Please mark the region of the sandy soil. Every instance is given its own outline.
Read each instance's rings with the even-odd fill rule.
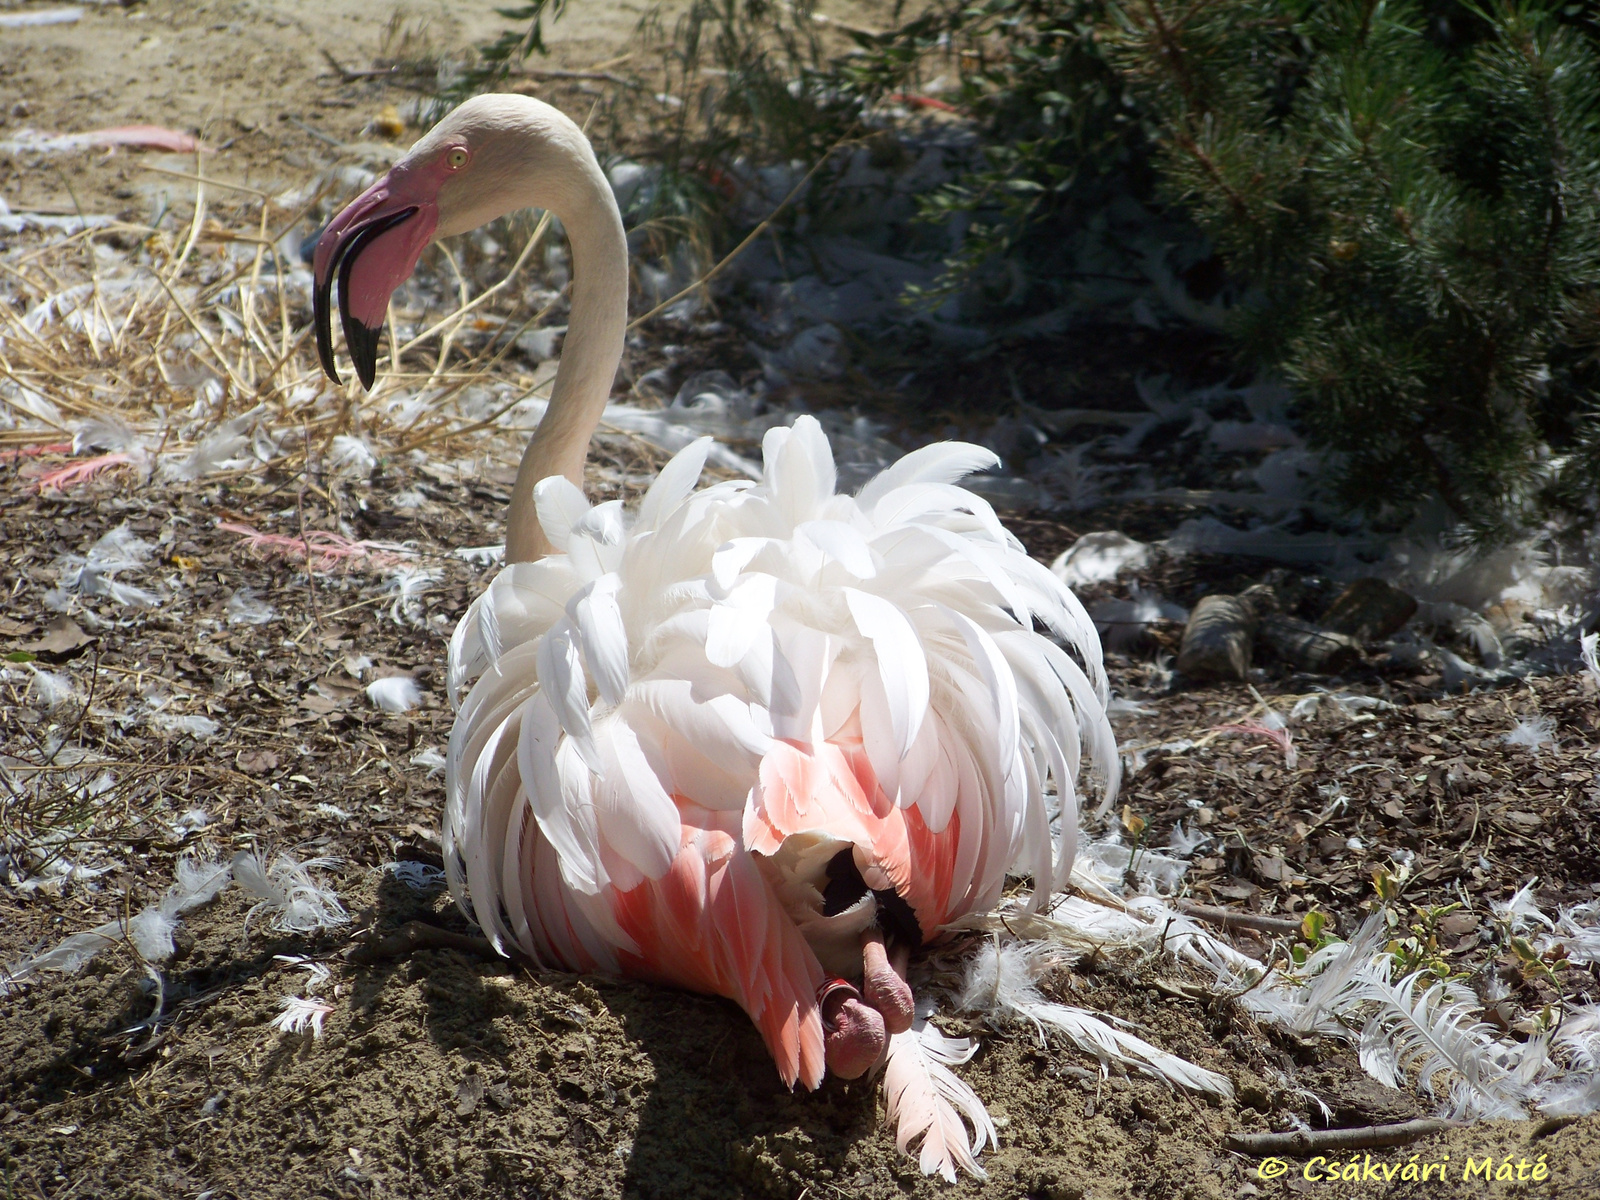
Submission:
[[[407,0],[399,4],[360,0],[205,0],[151,0],[147,3],[87,5],[76,23],[0,30],[0,141],[22,129],[66,134],[119,124],[150,123],[200,134],[215,153],[206,155],[206,174],[274,192],[347,155],[349,146],[382,138],[369,131],[372,119],[391,103],[405,114],[430,81],[413,77],[351,79],[348,74],[385,64],[461,58],[512,25],[494,10],[513,6],[502,0]],[[14,210],[102,212],[147,219],[163,194],[180,203],[185,190],[140,169],[151,157],[122,152],[112,155],[68,155],[18,160],[0,154],[0,194]],[[581,70],[628,53],[639,18],[654,6],[644,0],[572,0],[562,18],[548,27],[549,58],[535,63]],[[818,8],[859,21],[882,18],[891,0],[832,0]],[[549,97],[569,100],[596,85],[551,82]],[[0,12],[56,7],[2,0]],[[408,146],[417,130],[396,135],[392,147]],[[679,0],[660,6],[669,19]]]
[[[508,25],[492,0],[423,0],[397,5],[350,0],[216,0],[197,4],[157,0],[152,3],[90,5],[79,22],[0,32],[0,139],[23,128],[63,134],[119,124],[152,123],[200,134],[217,152],[206,157],[207,174],[276,191],[299,181],[337,155],[338,146],[362,140],[369,122],[387,104],[417,99],[419,92],[384,79],[348,81],[328,58],[351,70],[368,69],[376,59],[447,55],[489,40]],[[0,157],[0,193],[15,210],[108,212],[149,217],[145,202],[154,188],[141,155],[122,153],[95,161],[79,154],[25,162]],[[576,3],[551,32],[554,61],[585,66],[620,53],[645,6],[635,0],[607,0],[603,3]]]

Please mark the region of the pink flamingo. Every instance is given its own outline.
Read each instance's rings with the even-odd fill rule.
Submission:
[[[360,380],[370,388],[389,298],[429,243],[529,206],[553,210],[569,235],[575,275],[569,330],[548,410],[527,448],[509,503],[506,565],[458,624],[449,652],[449,689],[457,714],[449,745],[443,843],[451,890],[496,946],[545,964],[652,979],[735,999],[758,1025],[783,1081],[817,1087],[827,1071],[851,1078],[884,1061],[902,1145],[920,1135],[924,1171],[973,1164],[918,1050],[904,959],[958,918],[996,905],[1010,869],[1032,875],[1038,903],[1066,881],[1075,849],[1080,751],[1087,744],[1114,794],[1118,769],[1097,635],[1077,599],[1003,528],[988,503],[956,481],[997,461],[985,448],[948,442],[917,449],[852,495],[838,493],[829,442],[813,417],[765,435],[763,477],[698,488],[706,440],[679,452],[631,514],[614,501],[591,506],[580,489],[588,442],[610,397],[627,323],[628,246],[612,191],[582,131],[554,108],[525,96],[476,97],[450,114],[326,227],[314,253],[316,327],[323,366],[335,381],[330,298],[336,276],[346,344]]]

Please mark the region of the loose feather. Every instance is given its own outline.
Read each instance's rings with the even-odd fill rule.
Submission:
[[[1046,945],[1026,946],[997,940],[983,945],[968,961],[958,1005],[963,1011],[976,1012],[998,1026],[1027,1022],[1033,1026],[1043,1044],[1047,1028],[1064,1035],[1079,1048],[1095,1056],[1104,1068],[1111,1063],[1146,1073],[1172,1085],[1220,1097],[1231,1098],[1234,1089],[1229,1079],[1164,1051],[1087,1010],[1046,1000],[1038,989],[1036,977],[1049,961],[1040,951],[1049,949]]]
[[[884,1074],[888,1122],[895,1127],[897,1148],[905,1154],[921,1139],[917,1155],[920,1168],[925,1175],[938,1174],[948,1183],[956,1182],[958,1167],[982,1181],[988,1177],[976,1158],[988,1144],[998,1145],[998,1133],[980,1098],[949,1069],[965,1062],[976,1052],[976,1045],[968,1040],[948,1038],[930,1024],[921,1021],[915,1028],[889,1038]]]

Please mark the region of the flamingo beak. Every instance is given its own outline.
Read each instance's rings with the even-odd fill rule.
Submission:
[[[411,273],[438,226],[436,197],[420,195],[414,180],[393,171],[372,185],[333,219],[318,239],[313,258],[314,306],[318,351],[325,373],[336,383],[342,382],[336,369],[331,332],[331,301],[335,273],[338,279],[340,313],[347,349],[360,381],[369,391],[374,384],[379,338],[392,293]]]

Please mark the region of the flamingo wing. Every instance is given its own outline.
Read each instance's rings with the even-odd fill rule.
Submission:
[[[537,486],[537,511],[556,556],[504,569],[463,618],[450,648],[450,685],[459,709],[448,760],[444,846],[452,891],[499,947],[554,964],[651,978],[735,999],[758,1025],[785,1081],[816,1086],[826,1068],[817,990],[858,945],[875,903],[908,911],[913,940],[937,937],[948,921],[995,904],[1011,869],[1031,874],[1041,899],[1071,868],[1083,750],[1101,764],[1108,792],[1117,783],[1098,642],[1078,602],[1007,533],[987,503],[954,481],[993,459],[978,447],[929,447],[895,464],[855,496],[838,495],[828,441],[811,417],[766,434],[764,477],[693,490],[707,447],[696,442],[665,468],[630,525],[615,503],[593,506],[559,477]]]

